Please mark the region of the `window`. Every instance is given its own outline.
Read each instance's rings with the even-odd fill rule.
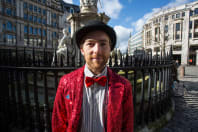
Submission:
[[[16,26],[13,26],[13,32],[16,32]]]
[[[180,13],[177,13],[176,16],[176,18],[180,18]]]
[[[43,19],[43,24],[46,25],[46,19]]]
[[[24,26],[24,33],[27,34],[28,32],[28,27],[26,26]]]
[[[37,12],[37,6],[34,6],[34,12]]]
[[[38,35],[42,36],[41,35],[41,31],[42,31],[40,27],[38,30]]]
[[[33,19],[33,20],[36,24],[37,20],[37,16],[34,16]]]
[[[192,29],[192,21],[190,21],[189,24],[189,29]]]
[[[46,2],[46,0],[43,0],[43,4],[47,3]]]
[[[74,14],[72,13],[74,13],[74,9],[72,8],[70,8],[70,13]]]
[[[197,15],[198,15],[198,9],[197,7],[194,11],[194,14]]]
[[[172,15],[172,19],[175,19],[175,15]]]
[[[195,20],[194,23],[194,38],[198,38],[198,20]]]
[[[6,0],[6,2],[11,4],[11,0]]]
[[[180,23],[176,23],[176,31],[180,31]]]
[[[27,20],[28,19],[28,15],[25,13],[24,14],[24,19]]]
[[[9,31],[12,31],[12,24],[9,20],[6,25],[6,29]]]
[[[25,10],[26,8],[27,10],[27,2],[24,2],[23,6]]]
[[[43,9],[43,15],[46,15],[46,11],[47,10]]]
[[[53,32],[53,38],[56,38],[56,32]]]
[[[168,31],[168,25],[165,25],[164,30],[165,33],[169,32]]]
[[[33,9],[33,5],[31,4],[29,4],[29,11],[32,11]]]
[[[166,14],[165,19],[166,20],[168,20],[168,16]]]
[[[43,29],[43,36],[46,36],[46,30]]]
[[[41,8],[38,8],[38,13],[41,13]]]
[[[34,28],[34,30],[33,34],[36,35],[37,35],[37,28]]]
[[[178,34],[176,34],[176,39],[180,39],[180,35]]]
[[[33,27],[29,27],[29,34],[33,34]]]
[[[182,12],[182,17],[186,16],[185,15],[185,12]]]
[[[189,33],[189,38],[192,38],[192,33]]]
[[[12,15],[12,11],[11,8],[6,8],[6,14],[10,16]]]
[[[193,11],[190,11],[190,16],[193,16]]]
[[[29,21],[33,21],[33,16],[31,15],[29,15]]]
[[[41,25],[42,21],[41,23],[41,18],[39,16],[38,20],[38,24],[39,22]]]

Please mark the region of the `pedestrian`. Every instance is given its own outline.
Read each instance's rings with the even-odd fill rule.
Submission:
[[[130,82],[116,73],[111,70],[106,64],[110,56],[110,52],[114,49],[116,42],[116,34],[114,29],[102,22],[98,21],[91,21],[83,27],[78,30],[74,35],[74,39],[81,52],[84,57],[86,64],[82,67],[70,73],[63,76],[60,80],[55,99],[53,108],[52,121],[52,131],[55,132],[133,132],[134,120],[133,106],[132,95],[132,88]]]

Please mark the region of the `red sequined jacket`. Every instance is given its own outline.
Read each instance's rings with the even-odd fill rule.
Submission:
[[[63,76],[60,81],[57,91],[52,115],[52,132],[76,132],[79,130],[81,113],[83,95],[84,71],[84,66],[68,74]],[[107,107],[106,114],[107,114],[105,124],[106,127],[104,131],[111,132],[133,132],[134,120],[133,106],[132,95],[132,88],[130,82],[122,77],[118,75],[108,68],[108,82],[109,94]]]

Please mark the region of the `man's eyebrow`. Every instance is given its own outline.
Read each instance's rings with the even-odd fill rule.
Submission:
[[[85,42],[88,41],[94,41],[105,42],[109,42],[109,40],[103,39],[99,40],[91,39],[86,39]]]

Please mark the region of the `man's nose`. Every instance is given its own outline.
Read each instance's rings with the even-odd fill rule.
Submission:
[[[94,46],[94,49],[93,49],[95,53],[97,53],[101,51],[101,47],[99,43],[96,42]]]

